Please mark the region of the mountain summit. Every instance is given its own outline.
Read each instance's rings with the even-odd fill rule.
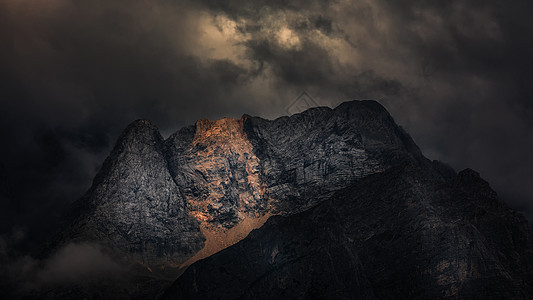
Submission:
[[[308,298],[312,296],[343,298],[437,297],[471,295],[483,290],[480,295],[531,296],[532,244],[524,218],[511,211],[474,171],[455,172],[444,164],[426,159],[408,134],[396,124],[387,111],[376,101],[349,101],[333,109],[324,107],[314,108],[292,116],[270,120],[244,115],[239,119],[200,120],[194,125],[183,128],[164,141],[154,124],[146,120],[135,121],[125,129],[85,196],[74,204],[69,223],[53,242],[50,249],[58,249],[70,243],[97,243],[108,253],[141,273],[121,290],[111,289],[112,296],[156,296],[181,273],[188,269],[165,294],[165,298]],[[81,288],[76,295],[92,297],[91,288]]]

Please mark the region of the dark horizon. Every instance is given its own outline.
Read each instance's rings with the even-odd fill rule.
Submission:
[[[533,6],[529,1],[498,2],[490,1],[427,3],[416,1],[298,1],[291,3],[280,1],[204,1],[156,2],[96,1],[86,3],[61,0],[38,2],[7,0],[0,3],[0,65],[1,129],[4,140],[0,161],[0,231],[2,256],[13,249],[30,248],[50,233],[70,203],[83,195],[122,130],[135,119],[146,118],[155,123],[165,138],[182,127],[204,118],[239,117],[244,113],[270,119],[300,111],[302,107],[318,105],[333,107],[344,101],[373,98],[385,106],[395,120],[411,135],[426,157],[447,163],[457,171],[468,168],[478,171],[511,207],[522,212],[533,222],[533,94],[531,69],[533,62],[533,24],[528,15]],[[313,101],[299,106],[292,106],[304,90]]]

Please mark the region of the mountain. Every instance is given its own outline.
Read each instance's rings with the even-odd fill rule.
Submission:
[[[319,107],[291,116],[270,120],[244,115],[240,119],[200,120],[194,125],[185,127],[164,140],[155,126],[147,120],[138,120],[129,125],[120,137],[86,195],[74,203],[64,227],[50,244],[44,254],[50,256],[76,245],[90,245],[127,270],[111,278],[83,284],[48,283],[43,297],[42,289],[33,293],[43,298],[92,298],[102,296],[109,298],[152,298],[162,293],[181,273],[185,272],[165,295],[170,298],[185,294],[192,298],[219,297],[268,297],[270,289],[282,297],[299,297],[316,289],[324,295],[353,295],[345,287],[354,279],[361,287],[362,296],[381,297],[372,286],[381,277],[384,292],[407,294],[407,289],[395,290],[396,285],[404,286],[404,276],[418,280],[408,292],[422,297],[430,294],[417,290],[429,285],[433,275],[420,275],[411,268],[421,268],[435,275],[432,268],[450,270],[464,264],[459,260],[478,259],[485,269],[502,271],[488,274],[501,283],[499,275],[506,274],[519,290],[529,294],[529,266],[531,242],[525,220],[498,201],[491,188],[468,190],[468,184],[460,188],[463,173],[458,175],[444,164],[426,159],[408,134],[396,124],[388,112],[376,101],[349,101],[335,108]],[[481,218],[477,201],[486,197],[496,204]],[[443,259],[433,265],[441,251],[431,247],[441,242],[439,233],[446,242]],[[293,278],[302,284],[299,288],[271,277]],[[389,265],[405,257],[403,274]],[[275,289],[277,283],[291,288],[290,295]],[[247,283],[241,286],[232,280],[246,276]],[[277,244],[281,246],[266,253],[262,247]],[[351,273],[343,284],[331,281]],[[383,254],[388,244],[399,253]],[[463,249],[466,242],[478,248],[469,252]],[[287,265],[293,258],[302,261],[300,265]],[[340,264],[341,274],[327,264]],[[412,193],[413,197],[398,199],[401,193]],[[323,210],[338,211],[334,214],[320,215]],[[444,282],[459,283],[443,277]],[[434,296],[443,291],[435,288]],[[504,244],[504,235],[511,244]]]
[[[95,178],[92,186],[85,196],[76,203],[75,212],[76,219],[67,229],[63,242],[94,241],[109,246],[112,250],[117,250],[146,265],[156,267],[174,262],[182,261],[200,250],[204,239],[200,232],[198,222],[188,213],[185,200],[179,188],[172,179],[167,166],[163,139],[155,126],[146,120],[138,120],[128,126],[118,140],[111,154],[105,161],[101,170]]]
[[[530,299],[533,295],[533,251],[529,229],[524,217],[508,208],[477,173],[471,170],[462,171],[456,177],[446,180],[417,166],[408,164],[371,175],[334,194],[331,198],[305,212],[287,217],[279,216],[273,217],[262,227],[237,244],[192,265],[170,288],[163,299],[429,299],[443,298],[492,299]]]

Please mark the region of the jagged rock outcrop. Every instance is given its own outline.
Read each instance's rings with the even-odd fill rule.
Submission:
[[[134,265],[135,278],[122,280],[122,289],[129,291],[127,297],[152,297],[167,284],[167,280],[190,265],[240,241],[274,215],[268,225],[237,246],[193,266],[167,295],[175,297],[177,289],[182,289],[191,297],[216,296],[219,290],[223,297],[260,297],[256,293],[269,286],[281,297],[301,297],[316,290],[321,295],[358,295],[366,297],[386,297],[392,295],[463,295],[465,284],[473,275],[463,270],[466,265],[489,276],[509,275],[514,285],[520,277],[528,285],[530,273],[529,250],[531,243],[522,218],[508,210],[473,173],[463,172],[458,178],[452,169],[442,163],[426,159],[408,134],[396,124],[387,111],[375,101],[350,101],[333,108],[313,108],[296,115],[270,120],[244,115],[239,119],[224,118],[216,121],[202,120],[180,130],[164,141],[154,125],[145,120],[137,120],[125,130],[86,195],[74,205],[68,225],[51,245],[50,253],[71,242],[96,242],[115,257]],[[246,275],[245,289],[238,290],[227,276],[240,276],[235,271]],[[207,287],[210,277],[223,272],[206,291],[187,287],[191,280]],[[261,239],[281,246],[264,252],[265,243],[256,239],[260,233]],[[298,287],[281,279],[301,275]],[[230,273],[224,271],[234,258],[250,260],[245,262],[236,261]],[[80,293],[68,294],[91,298],[91,287]],[[435,280],[441,282],[430,292],[424,290]],[[280,290],[275,285],[292,287],[294,291]],[[386,256],[387,249],[398,249],[397,253]],[[377,293],[374,286],[383,286],[384,294]],[[397,167],[406,165],[411,171],[398,171]],[[410,277],[411,289],[406,284],[402,276]],[[276,263],[278,258],[287,262],[295,260],[288,265]],[[401,273],[387,264],[410,271]],[[340,274],[352,274],[344,283]],[[529,289],[518,284],[517,290]],[[442,258],[433,265],[436,256]],[[510,246],[501,241],[510,241]]]
[[[427,299],[450,298],[487,299],[531,299],[533,295],[533,247],[529,229],[523,216],[509,209],[478,174],[470,170],[463,171],[447,181],[433,171],[409,164],[372,175],[336,193],[328,200],[305,212],[287,217],[278,216],[270,218],[264,226],[254,231],[244,240],[210,257],[191,265],[166,293],[163,299]]]
[[[324,107],[309,109],[303,113],[270,121],[255,117],[245,116],[244,127],[248,137],[253,145],[260,163],[261,177],[267,188],[266,193],[269,199],[274,199],[273,207],[275,211],[285,215],[304,210],[329,197],[331,193],[347,186],[357,180],[371,174],[381,172],[393,166],[407,162],[411,162],[425,168],[434,169],[430,161],[426,159],[408,134],[396,124],[388,112],[376,101],[352,101],[343,103],[334,109]],[[454,171],[442,164],[435,163],[442,166],[444,176],[453,176]]]
[[[269,209],[268,204],[270,200],[265,198],[266,187],[260,178],[260,165],[252,145],[243,129],[243,119],[224,118],[216,121],[201,120],[196,123],[193,137],[191,129],[187,128],[170,137],[167,144],[171,172],[177,185],[181,187],[188,202],[189,212],[200,222],[212,227],[231,228],[248,216],[264,215]],[[184,140],[189,143],[183,145]]]
[[[387,111],[375,101],[351,101],[332,109],[326,107],[314,108],[290,117],[282,117],[272,121],[246,115],[239,119],[224,118],[216,121],[200,120],[193,126],[184,128],[173,135],[165,143],[170,173],[186,199],[189,211],[200,223],[202,232],[208,241],[203,252],[191,259],[186,264],[211,254],[236,242],[246,236],[249,231],[262,225],[267,216],[274,214],[290,215],[304,210],[327,198],[334,192],[365,176],[382,171],[407,161],[433,170],[437,165],[443,176],[453,176],[454,172],[444,165],[437,163],[433,164],[424,157],[407,133],[397,126]]]
[[[82,241],[96,242],[137,262],[152,267],[172,265],[177,266],[201,249],[205,239],[200,231],[198,222],[188,212],[185,201],[180,190],[173,180],[168,170],[167,163],[164,153],[163,139],[155,126],[146,120],[138,120],[129,125],[118,140],[111,154],[105,161],[101,170],[94,180],[93,185],[86,195],[75,204],[75,208],[71,213],[77,218],[62,235],[62,243]]]
[[[354,101],[345,103],[334,109],[325,107],[315,108],[290,117],[282,117],[272,121],[246,115],[239,120],[226,118],[217,121],[199,120],[194,127],[183,128],[166,141],[170,171],[177,184],[181,187],[188,202],[191,213],[202,223],[208,223],[211,227],[230,228],[242,221],[247,215],[257,216],[270,212],[277,214],[290,214],[304,210],[326,198],[333,192],[364,176],[382,171],[407,160],[431,168],[431,163],[423,156],[408,134],[398,127],[385,109],[375,101]],[[454,172],[448,169],[448,176]]]

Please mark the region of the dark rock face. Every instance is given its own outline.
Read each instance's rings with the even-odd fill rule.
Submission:
[[[135,121],[125,130],[85,196],[76,203],[70,215],[73,219],[52,245],[51,251],[70,242],[97,242],[118,255],[151,268],[174,267],[211,254],[240,240],[251,230],[262,225],[268,215],[276,214],[289,215],[302,211],[326,199],[334,192],[370,174],[381,172],[395,165],[409,162],[428,169],[435,169],[405,132],[395,124],[388,112],[375,101],[351,101],[334,108],[315,108],[290,117],[284,117],[271,121],[245,115],[240,120],[227,118],[215,121],[201,120],[193,126],[185,127],[164,141],[155,126],[145,120]],[[453,175],[453,170],[437,163],[444,176]],[[191,258],[206,245],[210,248],[196,258]]]
[[[256,151],[261,167],[261,177],[267,188],[268,197],[274,200],[274,209],[284,215],[305,210],[331,195],[331,193],[347,186],[351,183],[370,174],[381,172],[393,166],[407,162],[411,162],[427,168],[432,168],[431,164],[421,153],[408,134],[403,131],[381,105],[374,101],[353,101],[344,103],[334,109],[324,108],[314,108],[300,114],[269,121],[260,118],[246,117],[245,130]],[[447,176],[454,172],[449,170]]]
[[[272,121],[245,115],[239,120],[225,118],[217,121],[199,120],[194,127],[184,128],[169,138],[166,142],[170,171],[177,185],[181,188],[189,206],[190,212],[201,222],[216,228],[231,228],[247,217],[269,213],[289,215],[306,209],[327,198],[334,192],[367,175],[382,171],[407,161],[432,169],[432,164],[423,156],[408,134],[398,127],[385,109],[375,101],[353,101],[345,103],[334,109],[324,107],[312,109],[290,117],[283,117]],[[443,165],[439,165],[446,176],[453,176],[453,171]]]
[[[468,294],[485,288],[504,297],[529,293],[531,244],[524,219],[509,210],[474,172],[466,171],[458,175],[444,164],[427,160],[409,136],[396,124],[386,110],[375,101],[351,101],[334,108],[314,108],[299,114],[270,121],[245,115],[241,119],[201,120],[163,140],[156,127],[146,120],[134,121],[124,132],[85,196],[75,203],[66,227],[51,244],[48,254],[72,242],[93,242],[99,244],[131,272],[119,281],[85,285],[82,289],[75,286],[48,289],[49,298],[96,297],[107,295],[111,298],[153,298],[184,270],[186,266],[238,242],[273,215],[268,224],[237,245],[190,267],[167,294],[171,298],[183,293],[191,298],[279,297],[284,298],[333,297],[340,298],[439,297]],[[498,283],[488,289],[486,281]]]
[[[185,201],[169,173],[163,151],[163,140],[156,127],[146,120],[138,120],[131,124],[122,134],[109,158],[105,161],[102,169],[95,179],[92,187],[85,197],[77,202],[77,210],[80,214],[74,224],[69,228],[64,241],[90,241],[103,244],[113,250],[123,254],[140,263],[153,266],[181,263],[202,248],[204,239],[199,229],[198,222],[188,214]]]
[[[467,169],[447,181],[431,171],[409,164],[370,176],[336,193],[328,200],[305,212],[287,217],[278,216],[270,218],[262,228],[255,230],[244,240],[210,257],[191,265],[166,293],[164,299],[429,299],[451,297],[485,299],[529,299],[533,297],[533,247],[527,223],[521,215],[510,210],[475,172]]]

